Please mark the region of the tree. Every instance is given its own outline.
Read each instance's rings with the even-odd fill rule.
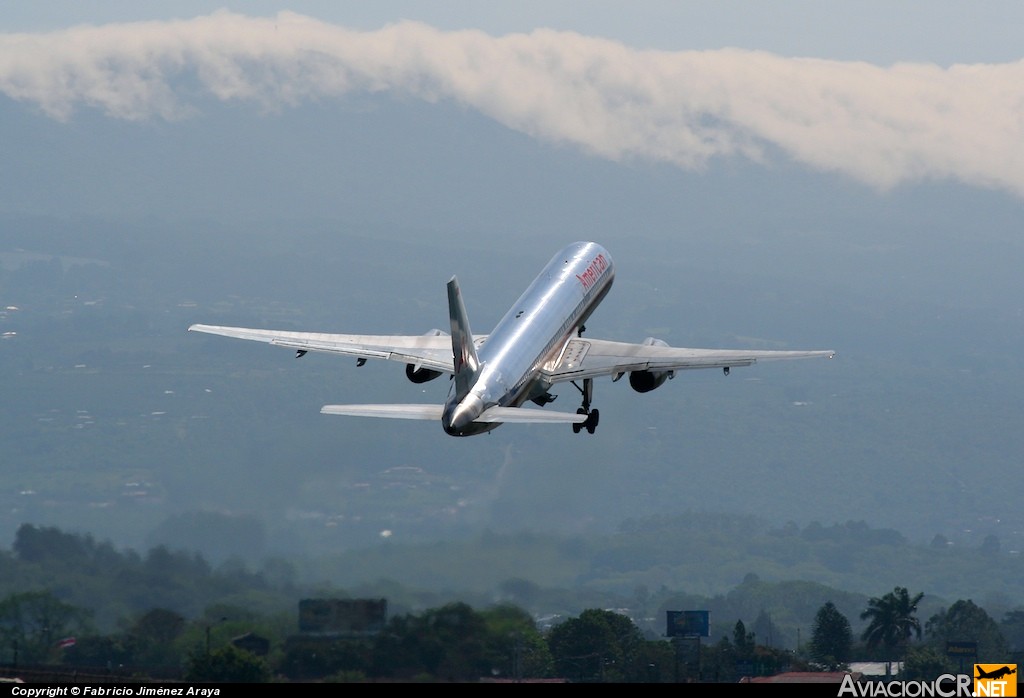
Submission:
[[[78,668],[83,667],[91,667],[100,671],[134,664],[132,648],[126,645],[125,637],[117,635],[108,636],[98,635],[88,635],[86,636],[76,636],[74,645],[63,649],[61,658],[64,665]]]
[[[734,682],[736,678],[736,664],[737,660],[735,647],[728,637],[723,636],[718,643],[705,647],[702,651],[701,661],[703,674],[706,680],[714,682]]]
[[[17,531],[12,548],[20,560],[27,562],[39,562],[50,559],[55,559],[65,561],[78,560],[87,556],[88,550],[92,542],[90,538],[83,539],[76,535],[65,533],[54,527],[37,527],[30,524],[22,524]]]
[[[373,649],[373,640],[360,638],[345,640],[326,638],[314,636],[297,636],[288,639],[285,645],[283,655],[276,664],[276,669],[293,681],[328,680],[335,682],[346,682],[370,675],[370,659]]]
[[[924,595],[923,591],[911,597],[907,589],[903,587],[895,587],[893,591],[881,597],[870,598],[868,608],[860,614],[861,619],[870,621],[862,636],[871,649],[882,645],[886,651],[887,673],[891,670],[890,664],[893,656],[900,656],[905,652],[907,642],[913,634],[921,638],[921,626],[916,616],[917,606]]]
[[[581,681],[620,681],[643,680],[647,673],[647,667],[637,667],[637,660],[643,640],[642,634],[633,622],[626,616],[602,609],[589,609],[582,612],[578,618],[567,620],[552,629],[548,636],[548,645],[554,659],[556,674]]]
[[[853,641],[853,636],[851,626],[848,620],[835,606],[832,602],[828,601],[820,608],[815,617],[810,648],[811,657],[819,663],[824,665],[830,670],[836,670],[847,664],[850,658]]]
[[[1000,628],[1011,650],[1017,652],[1024,651],[1024,611],[1020,610],[1008,611],[1000,624]]]
[[[735,647],[735,652],[738,659],[743,660],[749,659],[753,654],[755,646],[755,637],[754,633],[748,633],[744,624],[740,618],[736,623],[733,630],[733,644]]]
[[[486,642],[487,654],[493,663],[492,674],[515,678],[537,678],[550,676],[552,671],[552,659],[548,646],[529,613],[516,606],[504,604],[481,612],[487,626],[487,638]]]
[[[212,652],[208,652],[198,648],[189,655],[185,677],[186,681],[207,682],[258,683],[269,681],[270,672],[262,660],[249,652],[237,648],[232,645],[227,645]]]
[[[917,646],[907,652],[901,676],[904,680],[918,680],[927,681],[936,680],[940,675],[954,672],[955,668],[945,654],[932,646]]]
[[[125,634],[131,641],[134,652],[133,663],[152,667],[180,665],[181,653],[174,643],[182,634],[187,623],[180,614],[165,608],[153,608],[138,617],[127,630]]]
[[[86,634],[89,630],[88,612],[61,601],[48,591],[36,591],[11,594],[0,602],[0,639],[5,647],[18,647],[19,661],[40,663],[52,660],[59,650],[58,642],[68,637]]]
[[[401,678],[425,677],[456,681],[475,680],[490,673],[496,662],[488,653],[488,628],[483,616],[464,603],[451,603],[439,608],[428,610],[419,616],[409,615],[392,617],[374,644],[370,672],[372,676]]]
[[[928,620],[925,626],[927,638],[933,646],[944,651],[946,642],[976,642],[978,661],[993,662],[1007,661],[1009,657],[1006,641],[997,623],[985,611],[970,600],[958,600],[948,609],[943,609]]]

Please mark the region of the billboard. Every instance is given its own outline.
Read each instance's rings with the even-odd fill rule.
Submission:
[[[666,636],[671,637],[710,637],[709,611],[703,610],[696,611],[667,611],[667,629]]]

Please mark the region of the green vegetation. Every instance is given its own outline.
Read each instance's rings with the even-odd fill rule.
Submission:
[[[815,662],[831,670],[835,670],[847,665],[851,659],[853,646],[853,635],[849,621],[835,606],[832,601],[828,601],[819,610],[814,619],[811,642],[808,648],[810,655]]]
[[[948,608],[944,608],[929,618],[925,626],[927,636],[931,645],[938,650],[943,650],[946,642],[955,642],[968,637],[977,644],[978,657],[1008,658],[1008,648],[1005,636],[998,623],[993,620],[986,611],[970,600],[960,599]]]
[[[897,587],[892,591],[879,598],[873,598],[869,600],[867,609],[861,613],[861,620],[866,619],[870,621],[862,636],[869,649],[874,649],[880,646],[884,649],[886,661],[901,659],[906,653],[909,640],[915,635],[919,640],[921,636],[921,625],[916,616],[919,603],[925,594],[921,592],[911,597],[907,589],[903,587]]]
[[[601,398],[617,415],[589,442],[548,430],[501,430],[481,441],[453,442],[430,425],[410,424],[398,439],[391,424],[318,419],[319,406],[340,399],[409,402],[410,386],[396,365],[346,366],[335,358],[310,356],[300,362],[269,348],[188,335],[184,328],[196,321],[339,331],[424,331],[447,315],[423,267],[450,270],[453,251],[406,242],[400,257],[371,231],[325,228],[282,235],[270,222],[259,232],[193,227],[0,219],[0,444],[0,531],[7,532],[11,550],[0,550],[0,662],[73,662],[99,669],[140,666],[201,673],[267,671],[271,677],[330,677],[337,681],[470,675],[542,676],[558,670],[581,680],[697,678],[717,681],[804,663],[821,668],[900,652],[918,674],[944,664],[944,640],[975,641],[993,655],[1024,650],[1024,568],[1018,486],[1024,364],[998,313],[989,317],[1003,343],[976,350],[973,331],[909,341],[899,322],[934,311],[903,302],[836,345],[851,358],[830,364],[827,395],[784,366],[727,381],[692,371],[636,409],[638,397],[619,385],[602,387]],[[413,637],[390,654],[405,663],[384,668],[372,642],[313,648],[295,636],[297,602],[307,597],[388,599],[394,633]],[[755,299],[760,282],[653,257],[635,260],[653,290],[686,270],[687,328],[672,338],[696,347],[722,338],[700,294],[724,281],[739,298]],[[895,585],[926,592],[910,615],[927,623],[903,647],[845,642],[844,618],[859,639],[873,619],[860,614]],[[662,640],[667,610],[709,609],[713,633],[698,653]],[[610,337],[636,339],[650,333],[642,318],[664,318],[666,299],[644,293],[635,313],[608,313],[600,318]],[[500,269],[468,267],[465,287],[504,287],[521,261],[516,251]],[[271,639],[271,652],[255,667],[222,648],[246,632]],[[770,333],[782,295],[757,302],[734,323]],[[825,328],[838,310],[827,304],[788,314]],[[605,610],[621,609],[644,641],[620,647],[619,621]],[[552,652],[548,642],[577,625],[589,629],[565,640],[572,654]],[[437,648],[457,641],[458,654],[439,659]],[[73,634],[77,644],[59,651],[53,643]]]
[[[73,672],[200,681],[464,681],[557,678],[580,682],[734,681],[746,675],[767,675],[785,670],[836,670],[860,660],[905,658],[907,677],[935,676],[953,666],[943,653],[946,641],[977,643],[980,660],[998,662],[1020,650],[1021,607],[1006,610],[1001,624],[970,599],[948,604],[902,587],[873,598],[799,581],[766,582],[751,573],[728,594],[706,597],[663,589],[653,593],[639,588],[630,600],[616,595],[577,595],[513,580],[502,588],[517,600],[467,602],[451,591],[448,600],[384,581],[373,587],[376,596],[387,595],[390,612],[382,631],[346,640],[298,633],[298,600],[311,597],[350,598],[369,595],[370,589],[340,589],[299,584],[272,565],[253,573],[237,562],[213,568],[198,555],[157,547],[141,555],[60,530],[21,526],[11,551],[0,555],[5,595],[0,600],[0,664],[10,667],[63,667]],[[664,638],[667,610],[708,609],[714,619],[710,638]],[[262,638],[267,651],[254,655],[239,638]],[[858,630],[864,643],[856,643],[849,615],[869,622]],[[923,626],[918,617],[923,607],[935,608]],[[811,631],[801,643],[801,627]]]

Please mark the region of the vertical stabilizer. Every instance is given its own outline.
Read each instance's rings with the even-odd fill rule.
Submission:
[[[454,376],[456,388],[456,398],[459,402],[467,395],[473,383],[479,368],[479,363],[466,311],[457,279],[453,276],[447,285],[454,365]]]

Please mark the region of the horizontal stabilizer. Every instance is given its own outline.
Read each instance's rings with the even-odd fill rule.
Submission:
[[[586,421],[588,416],[584,414],[548,411],[530,408],[500,407],[495,406],[487,409],[473,421],[487,423],[582,423]]]
[[[425,404],[353,404],[351,405],[325,405],[321,410],[322,414],[400,419],[440,420],[443,412],[443,405]]]
[[[322,414],[400,419],[440,420],[443,412],[443,405],[413,404],[352,404],[350,405],[325,405],[321,410]],[[486,410],[473,421],[483,423],[582,423],[587,420],[587,415],[526,408],[499,407],[495,406]]]

